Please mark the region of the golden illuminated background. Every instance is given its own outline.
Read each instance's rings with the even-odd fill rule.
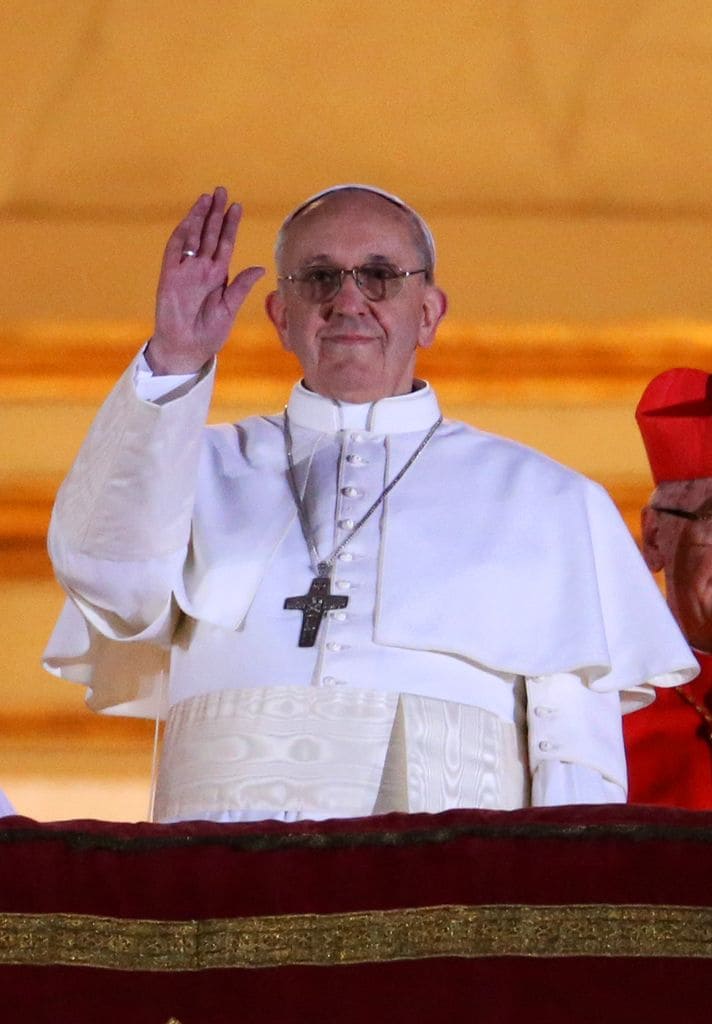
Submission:
[[[0,783],[22,812],[41,819],[146,817],[151,724],[101,719],[84,710],[82,690],[44,675],[38,661],[61,601],[43,549],[51,499],[102,397],[150,329],[154,284],[165,237],[196,194],[223,182],[246,207],[238,261],[269,263],[273,235],[283,215],[303,197],[331,183],[354,180],[378,184],[408,198],[427,216],[439,241],[439,280],[451,295],[450,317],[421,370],[438,385],[447,412],[536,446],[607,484],[632,527],[649,487],[647,469],[632,409],[648,379],[670,365],[710,366],[712,233],[712,10],[709,0],[481,0],[335,4],[330,0],[7,0],[0,7],[2,85],[0,167],[0,372],[2,376],[0,510],[2,621],[0,691]],[[260,309],[270,278],[252,296],[222,364],[215,419],[280,407],[296,369],[276,348]]]

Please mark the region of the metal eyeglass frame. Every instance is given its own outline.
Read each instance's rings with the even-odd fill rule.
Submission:
[[[712,522],[712,510],[705,513],[698,513],[683,509],[651,505],[650,508],[655,511],[672,515],[692,521]]]
[[[334,299],[341,289],[346,276],[351,276],[360,292],[370,301],[377,302],[386,300],[386,295],[376,298],[368,294],[359,280],[359,274],[367,268],[387,268],[394,272],[389,281],[400,281],[396,291],[391,294],[390,299],[400,292],[404,280],[411,276],[428,273],[429,268],[425,267],[412,270],[402,270],[386,264],[373,263],[356,266],[349,269],[334,267],[312,267],[298,274],[293,274],[277,277],[277,281],[286,281],[292,283],[305,283],[308,279],[307,275],[310,270],[318,269],[328,271],[334,274],[334,290],[327,295],[317,299],[305,299],[317,303],[328,302]]]

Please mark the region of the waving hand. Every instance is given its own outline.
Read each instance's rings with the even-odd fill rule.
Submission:
[[[252,286],[265,273],[264,268],[255,266],[244,269],[229,282],[228,273],[242,211],[239,204],[227,205],[227,194],[224,188],[217,188],[213,195],[202,195],[169,237],[164,254],[157,294],[155,329],[145,356],[155,374],[175,374],[197,372],[226,342],[237,314]]]

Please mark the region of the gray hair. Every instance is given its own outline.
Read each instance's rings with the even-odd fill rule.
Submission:
[[[376,187],[362,184],[351,183],[333,186],[311,196],[294,209],[284,220],[278,232],[275,245],[275,261],[279,270],[281,267],[283,252],[289,228],[295,219],[305,212],[316,202],[336,193],[349,191],[354,192],[363,192],[379,196],[401,209],[407,216],[413,229],[414,240],[426,271],[425,278],[428,283],[432,283],[434,279],[435,257],[435,242],[431,231],[424,219],[410,206],[397,196]]]

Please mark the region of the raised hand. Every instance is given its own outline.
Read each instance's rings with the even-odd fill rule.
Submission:
[[[231,204],[226,210],[227,192],[221,186],[211,195],[203,194],[169,237],[164,254],[157,292],[155,329],[145,355],[154,374],[196,373],[226,342],[237,314],[252,286],[265,272],[264,268],[255,266],[244,269],[228,282],[228,273],[242,211],[240,204]]]

